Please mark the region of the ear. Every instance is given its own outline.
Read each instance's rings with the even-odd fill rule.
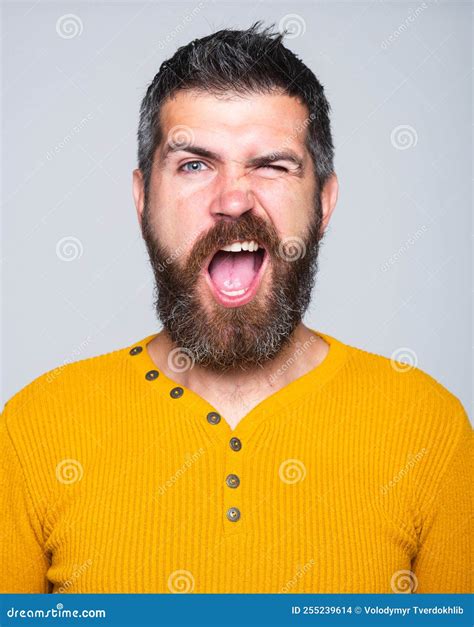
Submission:
[[[133,195],[137,213],[138,220],[141,228],[142,226],[142,218],[144,207],[145,198],[144,197],[144,184],[143,175],[140,169],[135,169],[133,172]]]
[[[326,181],[321,192],[322,225],[321,223],[320,237],[325,231],[326,230],[337,202],[339,186],[337,177],[334,172]]]

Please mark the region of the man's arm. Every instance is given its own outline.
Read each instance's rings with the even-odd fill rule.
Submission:
[[[42,529],[19,457],[7,427],[7,411],[6,407],[0,418],[0,516],[1,520],[0,533],[0,593],[49,593],[49,587],[46,575],[49,564],[42,547]]]
[[[466,413],[460,402],[456,398],[455,411],[446,416],[446,436],[439,443],[441,449],[438,463],[431,465],[423,475],[423,481],[417,490],[419,519],[419,550],[412,564],[412,569],[416,578],[416,592],[425,593],[473,593],[472,572],[472,556],[473,504],[472,492],[473,480],[473,456],[472,441],[473,431]]]

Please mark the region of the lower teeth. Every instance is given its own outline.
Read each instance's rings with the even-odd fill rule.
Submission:
[[[233,291],[227,291],[221,290],[221,292],[227,296],[236,296],[243,295],[247,290],[245,289],[241,289],[243,290]]]

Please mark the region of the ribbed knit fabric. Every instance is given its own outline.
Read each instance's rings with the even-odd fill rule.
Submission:
[[[155,333],[125,348],[57,368],[38,377],[8,401],[1,418],[1,497],[2,537],[1,592],[108,592],[289,593],[471,592],[472,478],[472,429],[461,402],[428,374],[346,344],[324,333],[316,332],[330,344],[329,353],[320,365],[260,403],[232,431],[226,420],[207,415],[217,410],[195,393],[165,377],[146,374],[157,369],[145,347]],[[230,488],[227,476],[236,474],[241,484]],[[228,511],[240,510],[239,520],[228,520]],[[241,450],[232,449],[231,438],[240,440]]]

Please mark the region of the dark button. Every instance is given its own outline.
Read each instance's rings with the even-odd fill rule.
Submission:
[[[238,521],[241,515],[239,509],[233,507],[228,509],[226,514],[229,521],[234,522]]]
[[[143,350],[141,346],[134,346],[129,352],[129,354],[133,356],[138,354],[142,352],[142,350]]]
[[[219,423],[221,419],[221,415],[215,412],[211,412],[207,414],[207,419],[209,423],[214,425]]]
[[[184,391],[182,387],[174,387],[170,392],[170,396],[175,399],[179,398],[183,395]]]
[[[146,373],[145,378],[150,381],[154,380],[159,377],[159,372],[156,370],[151,370]]]
[[[242,444],[240,440],[238,438],[234,437],[232,438],[231,438],[229,443],[232,450],[237,451],[238,451],[242,448]]]
[[[238,476],[234,474],[229,474],[226,478],[226,483],[228,487],[233,488],[237,488],[240,484],[240,480]]]

